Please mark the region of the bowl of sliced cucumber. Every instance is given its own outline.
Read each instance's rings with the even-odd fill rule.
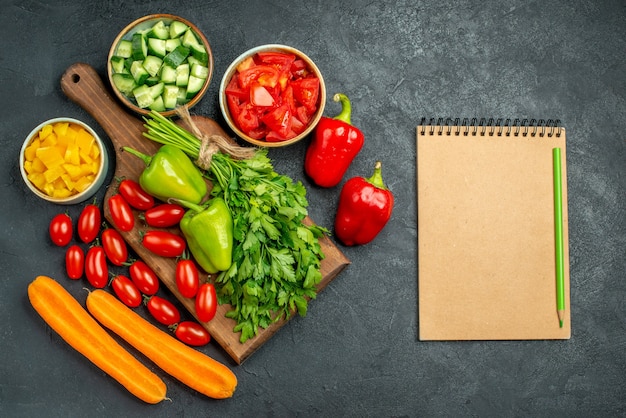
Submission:
[[[107,73],[113,92],[124,105],[138,114],[145,115],[154,110],[165,116],[174,116],[177,107],[184,106],[190,108],[199,102],[206,92],[211,81],[214,64],[212,50],[207,39],[197,26],[181,17],[169,14],[154,14],[139,18],[125,27],[114,40],[107,59]]]

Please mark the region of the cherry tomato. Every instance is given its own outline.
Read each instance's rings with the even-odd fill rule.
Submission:
[[[142,296],[139,290],[135,284],[127,277],[123,275],[118,275],[113,278],[111,285],[113,290],[119,299],[126,305],[133,308],[138,307],[142,302]]]
[[[68,245],[72,238],[73,232],[73,225],[70,216],[65,213],[61,213],[53,217],[49,225],[49,231],[50,237],[53,243],[58,246],[64,246]]]
[[[177,257],[181,256],[186,248],[186,243],[183,237],[167,231],[151,230],[144,233],[142,241],[143,246],[155,254],[164,257]]]
[[[82,277],[84,270],[85,257],[84,252],[80,246],[76,245],[72,245],[67,249],[65,257],[66,265],[66,271],[69,278],[74,280],[79,279]]]
[[[170,227],[178,224],[185,213],[185,210],[181,205],[166,203],[155,206],[152,208],[147,210],[141,215],[146,224],[153,227],[164,228]]]
[[[206,283],[201,285],[196,295],[195,304],[196,313],[200,321],[204,322],[208,322],[215,316],[218,305],[216,291],[214,285],[211,283]]]
[[[189,259],[181,259],[176,263],[175,277],[177,288],[184,297],[193,298],[197,293],[199,285],[199,272],[193,260]]]
[[[109,208],[112,220],[116,227],[122,231],[127,232],[133,229],[135,219],[131,207],[121,194],[117,194],[110,197],[108,201]]]
[[[152,269],[144,262],[140,260],[137,260],[130,265],[129,270],[130,277],[133,282],[142,293],[148,295],[154,295],[159,290],[159,281],[158,277]]]
[[[128,179],[123,179],[120,183],[118,188],[119,192],[128,203],[131,206],[139,210],[146,210],[152,208],[155,203],[154,198],[142,189],[138,182]]]
[[[100,231],[101,221],[101,213],[99,207],[94,204],[89,204],[84,207],[79,217],[77,225],[77,232],[80,239],[85,243],[91,243],[98,235]]]
[[[208,344],[210,341],[210,335],[206,329],[202,326],[196,322],[190,321],[184,321],[179,323],[176,327],[175,332],[176,337],[181,341],[191,346],[202,346]]]
[[[180,322],[180,313],[176,307],[172,303],[165,299],[158,296],[151,296],[147,303],[147,307],[152,316],[159,322],[165,325],[169,326]]]
[[[89,283],[96,288],[104,288],[108,282],[108,267],[106,261],[106,255],[102,246],[97,245],[91,247],[88,251],[85,258],[85,274]]]
[[[115,265],[120,266],[128,260],[128,251],[126,243],[120,233],[116,230],[112,228],[106,228],[101,235],[102,245],[109,261]]]

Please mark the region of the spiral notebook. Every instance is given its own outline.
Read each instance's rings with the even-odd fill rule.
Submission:
[[[569,339],[571,332],[570,318],[566,156],[566,133],[557,120],[423,119],[417,129],[418,264],[419,340],[512,340]],[[561,326],[557,313],[555,245],[555,189],[553,180],[559,170],[553,170],[553,148],[561,149],[563,265],[565,304]]]

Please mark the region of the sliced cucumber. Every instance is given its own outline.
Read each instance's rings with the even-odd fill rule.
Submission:
[[[165,47],[166,53],[172,51],[181,44],[181,42],[180,38],[174,38],[172,39],[167,39],[165,42]]]
[[[156,38],[164,40],[169,38],[169,27],[165,25],[166,24],[162,21],[158,21],[150,30],[147,34],[148,38]]]
[[[200,91],[206,80],[205,79],[196,77],[196,76],[191,75],[190,74],[187,88],[186,97],[188,100],[192,98]]]
[[[164,90],[162,96],[164,105],[166,109],[172,109],[176,107],[178,98],[179,88],[174,85],[165,85]]]
[[[146,41],[144,37],[141,33],[135,33],[132,37],[132,60],[144,60],[148,53]]]
[[[131,65],[130,72],[138,86],[144,84],[146,80],[150,77],[150,75],[143,65],[143,60],[136,60],[138,61],[133,61]]]
[[[140,108],[146,108],[150,106],[154,101],[152,94],[151,89],[152,88],[145,84],[143,84],[133,89],[132,93],[137,103]]]
[[[173,21],[170,23],[169,32],[169,37],[172,38],[177,38],[179,37],[187,31],[188,27],[185,23],[178,21]]]
[[[115,55],[111,57],[111,67],[114,73],[128,73],[128,71],[125,67],[125,58],[120,56]]]
[[[189,54],[189,49],[182,45],[178,46],[164,57],[164,62],[169,65],[173,67],[177,67],[183,63]]]
[[[164,64],[161,68],[160,81],[166,84],[175,84],[176,82],[177,72],[176,68],[174,68],[166,64]]]
[[[152,110],[154,110],[158,112],[162,112],[166,110],[162,96],[158,96],[148,107]]]
[[[147,43],[148,49],[148,53],[155,56],[162,58],[167,54],[166,45],[166,40],[155,38],[148,38]]]
[[[113,83],[118,90],[127,96],[131,95],[133,91],[137,86],[136,82],[132,75],[125,73],[117,73],[112,75],[112,79]]]
[[[123,58],[130,58],[132,54],[132,42],[128,40],[121,40],[117,46],[115,54]]]
[[[148,55],[143,62],[143,66],[150,75],[151,76],[156,76],[159,72],[163,63],[162,59],[156,56],[152,55]]]
[[[190,72],[190,68],[189,64],[180,64],[176,69],[176,80],[175,82],[176,86],[181,87],[186,87],[188,84]]]
[[[194,63],[191,67],[190,75],[194,75],[193,76],[198,78],[205,79],[208,77],[208,67],[206,67],[200,64]]]

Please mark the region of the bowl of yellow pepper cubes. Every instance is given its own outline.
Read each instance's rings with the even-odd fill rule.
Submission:
[[[20,171],[26,184],[34,194],[48,201],[59,204],[72,204],[79,203],[91,197],[103,184],[108,168],[108,156],[102,141],[94,130],[84,123],[72,118],[62,117],[48,120],[35,127],[27,137],[20,151]]]

